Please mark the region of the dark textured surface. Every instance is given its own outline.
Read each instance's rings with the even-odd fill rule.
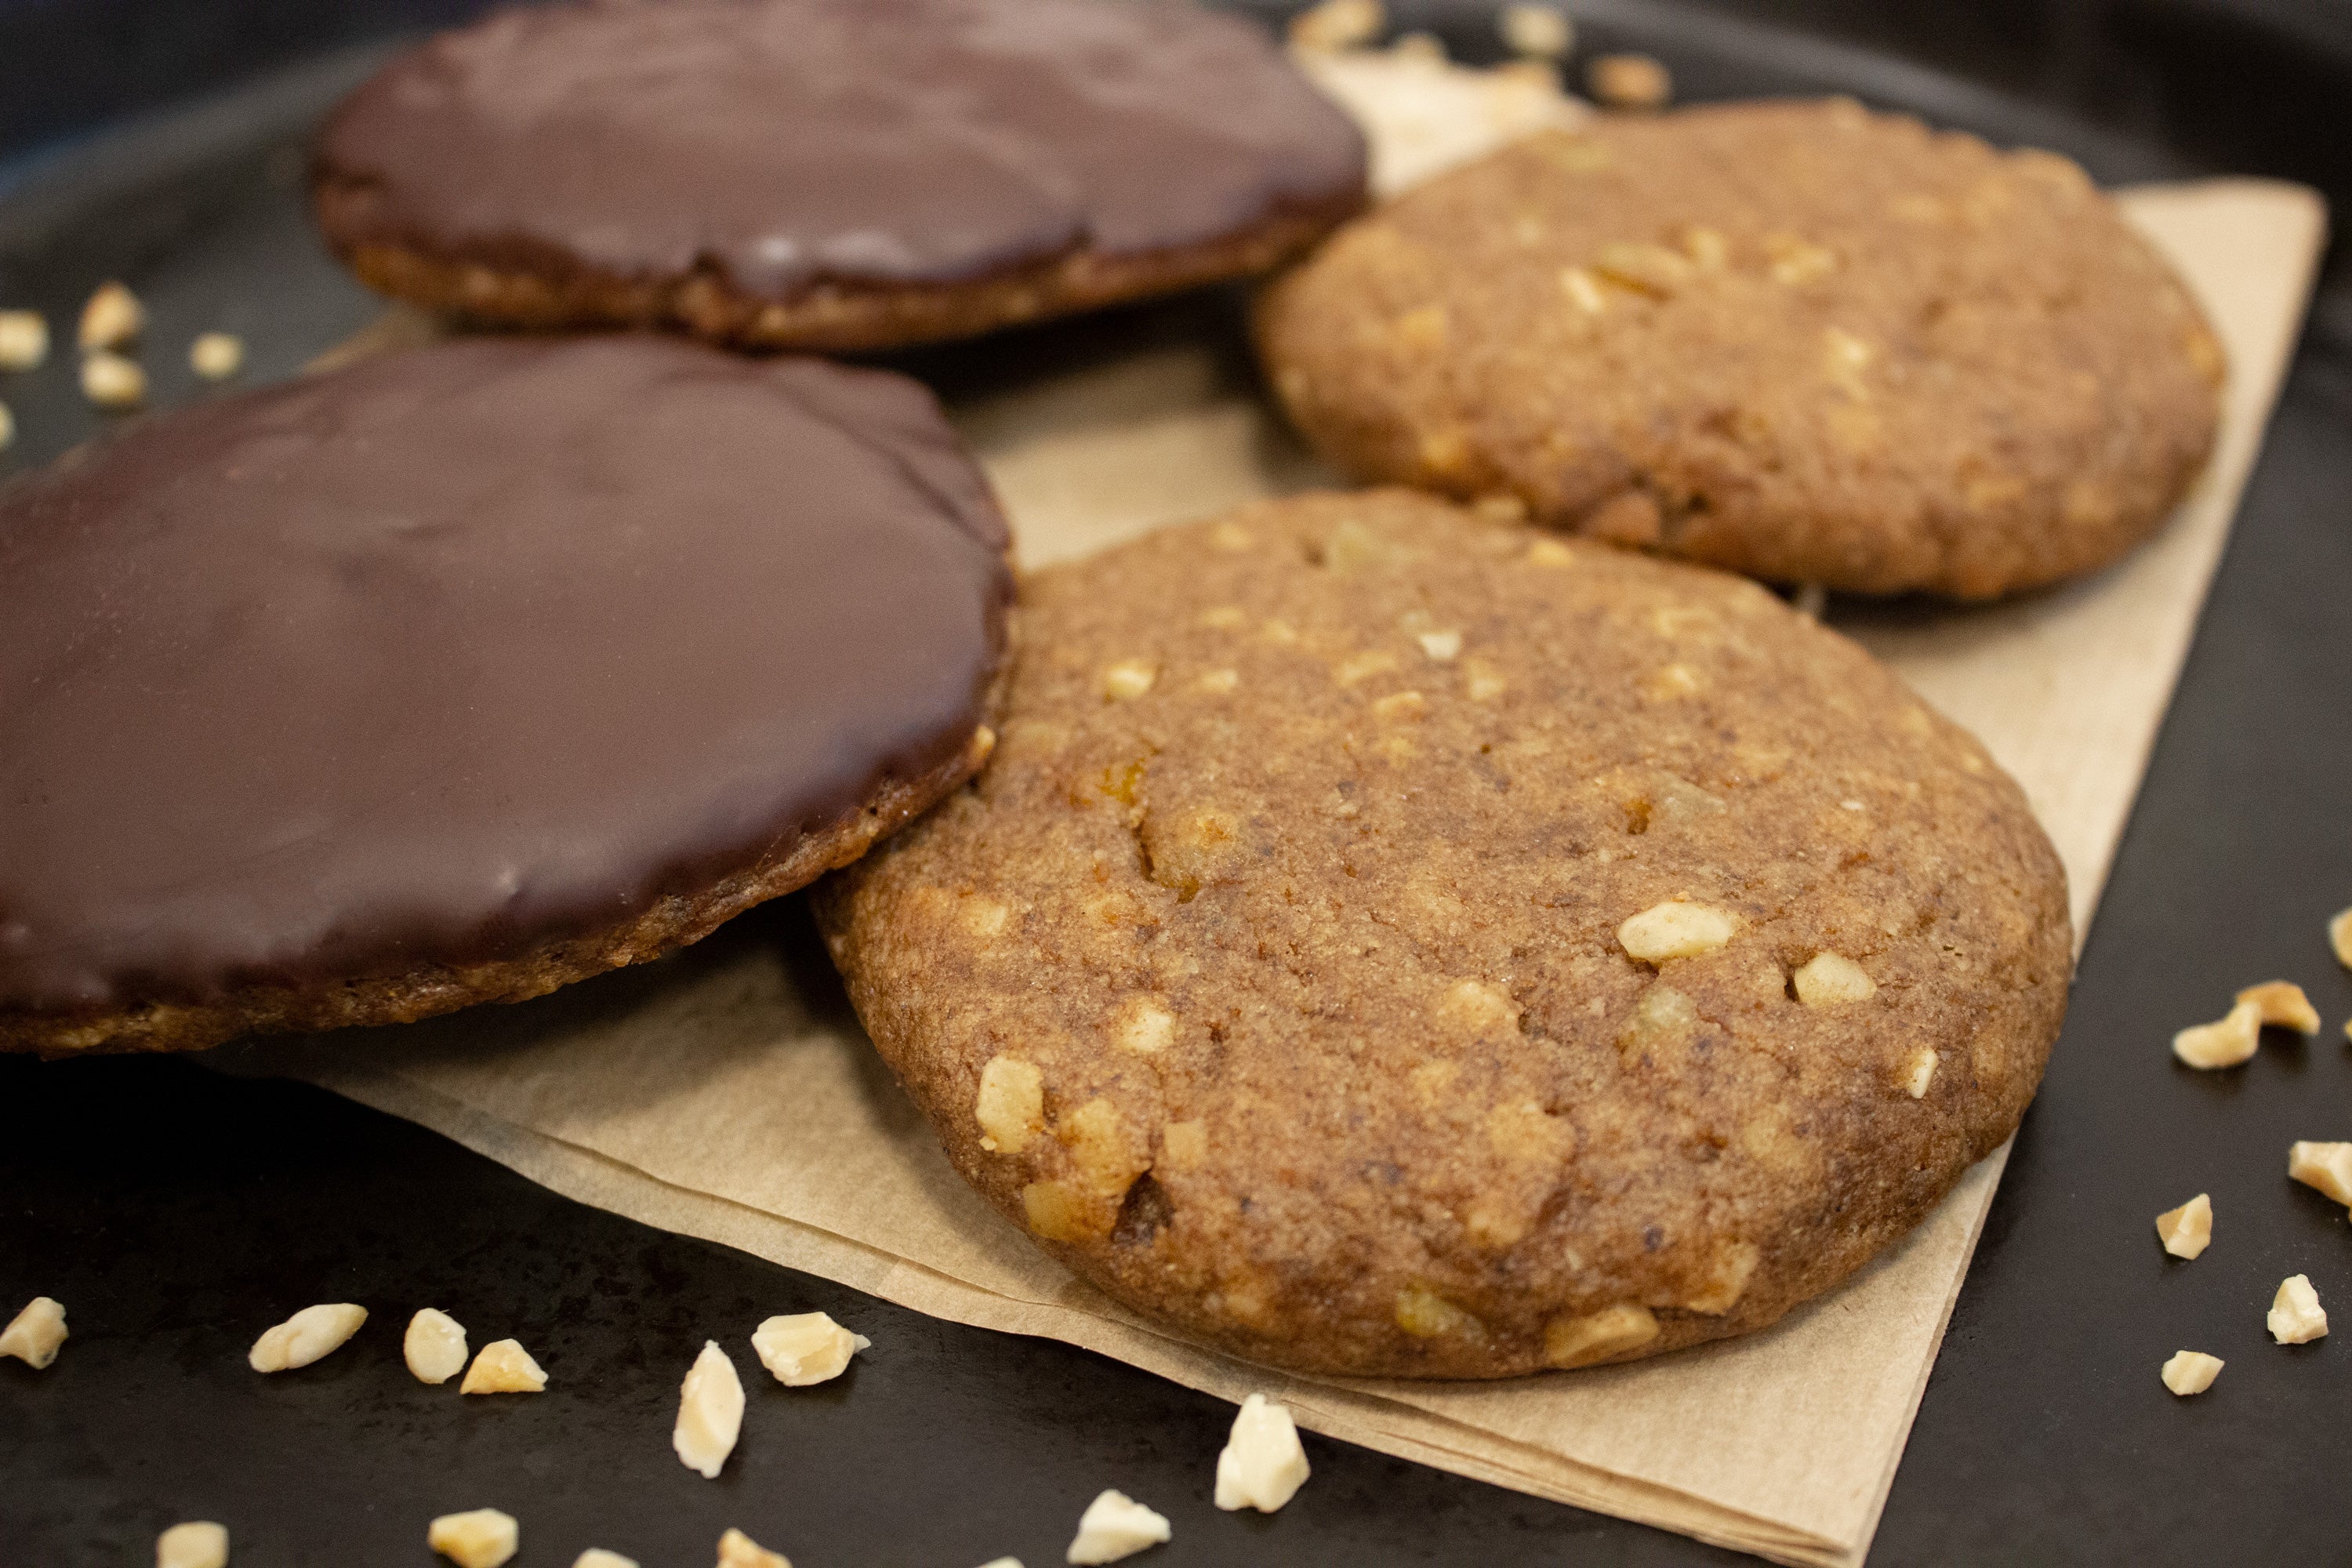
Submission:
[[[498,1501],[524,1520],[524,1568],[602,1542],[655,1564],[699,1564],[731,1521],[815,1568],[1057,1559],[1086,1499],[1118,1485],[1174,1516],[1177,1540],[1142,1563],[1732,1563],[1725,1553],[1309,1437],[1317,1478],[1273,1521],[1214,1514],[1206,1493],[1226,1407],[1084,1352],[937,1324],[740,1256],[580,1209],[431,1135],[302,1088],[228,1082],[176,1061],[0,1062],[0,1312],[38,1289],[65,1300],[76,1334],[47,1373],[0,1361],[0,1563],[136,1563],[164,1523],[200,1513],[231,1521],[239,1564],[425,1565],[423,1523],[435,1510]],[[2351,979],[2326,956],[2319,924],[2352,899],[2352,370],[2312,343],[2290,385],[2089,946],[2068,1027],[1996,1204],[1873,1553],[1874,1563],[2343,1562],[2352,1544],[2338,1479],[2352,1454],[2352,1347],[2270,1345],[2260,1321],[2280,1276],[2305,1269],[2341,1322],[2352,1301],[2344,1214],[2282,1174],[2289,1140],[2352,1136]],[[161,393],[185,395],[184,337],[217,324],[249,335],[255,377],[279,374],[372,317],[373,303],[319,253],[298,199],[299,129],[353,74],[334,63],[83,154],[0,209],[0,297],[66,314],[99,277],[122,272],[155,307]],[[2263,57],[2228,43],[2229,6],[2001,5],[1969,8],[1979,32],[2006,39],[2014,12],[2060,31],[2065,69],[2116,72],[2224,113],[2251,168],[2291,172],[2280,137],[2330,112],[2305,89],[2325,60],[2306,41],[2285,79],[2243,74]],[[824,1307],[877,1339],[877,1352],[835,1388],[790,1393],[755,1384],[744,1447],[717,1484],[685,1473],[666,1447],[677,1380],[699,1341],[802,1306]],[[1689,86],[1754,90],[1873,72],[1872,95],[2000,135],[2012,106],[1949,78],[1780,34],[1771,48],[1730,48],[1624,0],[1587,35],[1656,47]],[[486,1339],[512,1331],[542,1355],[551,1392],[494,1405],[415,1385],[395,1359],[402,1316],[434,1300]],[[2163,1044],[2179,1024],[2218,1016],[2235,986],[2281,973],[2310,988],[2328,1033],[2216,1077],[2175,1068]],[[43,86],[104,79],[191,80],[270,52],[183,47],[173,30],[56,28]],[[356,1298],[379,1312],[354,1347],[310,1372],[261,1381],[241,1364],[253,1335],[298,1305]],[[63,355],[37,375],[0,380],[26,430],[1,476],[95,429]],[[2199,1189],[2218,1204],[2214,1247],[2186,1266],[2158,1251],[2151,1218]],[[2107,59],[2087,16],[2202,28],[2200,48]],[[182,12],[181,29],[212,38],[259,6],[89,6],[52,0],[0,17]],[[2035,130],[2112,179],[2172,167],[2163,150]],[[2182,1404],[2156,1383],[2156,1365],[2186,1344],[2230,1361],[2211,1393]]]

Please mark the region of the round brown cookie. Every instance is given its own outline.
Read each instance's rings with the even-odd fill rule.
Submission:
[[[1833,101],[1745,103],[1602,121],[1584,133],[1543,133],[1423,186],[1346,228],[1269,292],[1258,317],[1261,351],[1285,405],[1316,445],[1353,472],[1529,508],[1538,521],[1769,578],[1873,595],[1920,590],[1973,600],[2055,581],[2118,558],[2157,526],[2200,469],[2214,437],[2223,353],[2185,288],[2074,164],[2048,153],[2000,153],[1976,139]]]
[[[368,283],[396,297],[494,323],[531,326],[674,323],[728,344],[856,351],[948,338],[1265,270],[1297,254],[1363,205],[1366,158],[1361,136],[1253,24],[1170,0],[623,0],[509,10],[397,58],[341,105],[320,138],[315,174],[316,209],[330,242]]]
[[[1645,1355],[1760,1327],[1843,1278],[1911,1226],[2017,1125],[2061,1019],[2071,964],[2063,874],[2014,783],[1869,656],[1743,580],[1476,519],[1433,498],[1387,491],[1275,501],[1041,574],[1026,584],[1002,744],[974,786],[816,891],[820,919],[863,1020],[966,1177],[1075,1270],[1121,1300],[1239,1354],[1287,1367],[1376,1375],[1492,1376]]]
[[[0,490],[0,1048],[60,1052],[205,1047],[241,1033],[406,1021],[477,1002],[518,1000],[695,940],[731,915],[844,863],[969,776],[988,751],[1011,586],[1003,521],[928,393],[904,378],[803,360],[756,363],[669,338],[454,342],[166,414]]]

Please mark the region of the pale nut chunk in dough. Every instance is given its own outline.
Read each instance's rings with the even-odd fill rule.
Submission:
[[[2239,1065],[2254,1056],[2259,1044],[2261,1009],[2252,1003],[2240,1002],[2220,1021],[2182,1029],[2175,1035],[2172,1047],[2174,1056],[2187,1066],[2202,1070],[2221,1069]]]
[[[2209,1194],[2200,1193],[2185,1204],[2158,1215],[2155,1225],[2165,1252],[2185,1260],[2197,1258],[2210,1245],[2212,1226],[2212,1209]]]
[[[2204,1352],[2184,1350],[2177,1352],[2163,1364],[2160,1374],[2165,1386],[2177,1395],[2185,1396],[2201,1394],[2210,1387],[2224,1365],[2222,1360]]]
[[[112,279],[97,289],[86,302],[79,321],[78,339],[79,347],[86,353],[118,349],[137,338],[146,326],[144,306],[128,287]]]
[[[37,1371],[52,1365],[68,1332],[62,1303],[45,1296],[36,1296],[0,1332],[0,1356],[13,1356]]]
[[[718,1547],[717,1568],[793,1568],[783,1554],[764,1548],[739,1530],[730,1527],[720,1538]]]
[[[1129,658],[1114,662],[1104,668],[1101,678],[1101,689],[1106,699],[1112,700],[1128,700],[1141,697],[1150,691],[1156,681],[1158,670],[1150,661],[1139,658]]]
[[[46,319],[37,311],[26,310],[0,310],[0,372],[19,373],[36,369],[46,361],[49,346],[49,334]]]
[[[453,1319],[436,1309],[421,1309],[412,1318],[404,1337],[404,1356],[408,1369],[420,1382],[437,1386],[465,1370],[469,1351],[465,1329]]]
[[[1859,963],[1834,952],[1823,950],[1793,973],[1792,983],[1798,1000],[1808,1007],[1824,1007],[1867,1001],[1876,994],[1876,984]]]
[[[257,1372],[270,1373],[309,1366],[348,1342],[368,1318],[367,1310],[352,1303],[315,1305],[302,1310],[285,1321],[265,1331],[257,1340],[247,1356],[250,1367]]]
[[[982,1147],[992,1152],[1020,1153],[1045,1128],[1042,1071],[1035,1064],[1001,1054],[992,1057],[983,1068],[974,1107],[975,1120],[982,1131]]]
[[[1248,1508],[1272,1513],[1286,1504],[1308,1478],[1311,1470],[1291,1415],[1285,1405],[1267,1400],[1262,1394],[1253,1393],[1244,1400],[1216,1463],[1213,1499],[1216,1508],[1230,1511]]]
[[[601,1548],[589,1548],[581,1552],[572,1563],[572,1568],[639,1568],[637,1562],[620,1553]]]
[[[739,1438],[746,1403],[743,1390],[731,1361],[714,1341],[708,1341],[683,1380],[679,1409],[673,1431],[673,1447],[683,1465],[708,1479],[717,1479]]]
[[[2256,1006],[2261,1025],[2288,1027],[2305,1036],[2317,1036],[2323,1025],[2320,1016],[2300,986],[2285,981],[2273,981],[2240,990],[2233,1000],[2238,1004]]]
[[[1403,1331],[1419,1338],[1435,1338],[1451,1335],[1479,1336],[1484,1327],[1473,1314],[1421,1285],[1410,1285],[1399,1291],[1393,1309],[1393,1320]]]
[[[229,1556],[229,1537],[226,1527],[215,1521],[187,1521],[170,1527],[158,1536],[155,1548],[156,1568],[226,1568]]]
[[[1618,940],[1627,953],[1638,961],[1658,965],[1672,960],[1698,956],[1726,946],[1738,932],[1740,919],[1731,911],[1702,903],[1673,899],[1626,919],[1618,928]]]
[[[1585,1315],[1564,1315],[1551,1320],[1545,1330],[1545,1357],[1554,1367],[1570,1368],[1590,1364],[1646,1343],[1657,1336],[1661,1329],[1652,1310],[1640,1303],[1622,1302]]]
[[[1172,1527],[1167,1518],[1114,1489],[1106,1489],[1094,1500],[1082,1516],[1076,1537],[1066,1552],[1066,1561],[1073,1564],[1100,1564],[1118,1561],[1172,1538]]]
[[[2325,1142],[2299,1141],[2291,1145],[2288,1173],[2291,1179],[2316,1189],[2335,1201],[2352,1207],[2352,1142]]]
[[[2298,1274],[2283,1279],[2265,1321],[2273,1340],[2281,1344],[2303,1344],[2325,1336],[2328,1331],[2327,1320],[2307,1275]]]
[[[1905,1092],[1914,1100],[1924,1099],[1940,1064],[1940,1056],[1933,1047],[1920,1047],[1910,1056],[1904,1079]]]
[[[752,1343],[761,1363],[785,1386],[807,1386],[827,1382],[842,1374],[856,1352],[870,1348],[871,1341],[841,1326],[825,1312],[774,1316],[765,1320],[752,1334]]]
[[[510,1338],[486,1344],[476,1356],[462,1383],[460,1392],[465,1394],[514,1393],[536,1393],[545,1390],[547,1374],[516,1340]]]
[[[428,1526],[427,1547],[464,1568],[499,1568],[514,1556],[519,1547],[519,1523],[513,1517],[499,1510],[488,1508],[436,1517]]]

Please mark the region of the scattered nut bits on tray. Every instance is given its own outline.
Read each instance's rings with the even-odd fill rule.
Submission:
[[[47,1368],[56,1359],[58,1350],[68,1337],[64,1309],[58,1300],[45,1296],[36,1296],[0,1332],[0,1356],[14,1356],[37,1371]]]
[[[1562,59],[1572,51],[1574,33],[1570,19],[1556,5],[1521,2],[1505,6],[1497,19],[1498,31],[1506,45],[1518,55],[1536,58]]]
[[[717,1479],[740,1436],[746,1398],[733,1363],[714,1340],[707,1342],[682,1382],[679,1410],[673,1431],[673,1448],[683,1464],[708,1479]]]
[[[2235,1003],[2256,1006],[2261,1025],[2288,1027],[2306,1036],[2316,1036],[2323,1026],[2319,1016],[2300,986],[2285,981],[2272,981],[2246,988],[2236,994]]]
[[[2177,1395],[2186,1396],[2200,1394],[2210,1387],[2224,1365],[2221,1359],[2203,1352],[2183,1350],[2176,1353],[2164,1363],[2160,1375],[2165,1385]]]
[[[2348,907],[2332,918],[2328,924],[2327,931],[2333,952],[2339,962],[2348,969],[2352,969],[2352,907]]]
[[[78,336],[79,347],[86,352],[117,349],[137,339],[146,323],[144,307],[131,290],[119,281],[109,281],[95,290],[86,302],[79,320]]]
[[[404,1339],[404,1356],[409,1371],[422,1383],[437,1386],[467,1368],[467,1342],[465,1329],[448,1315],[430,1307],[415,1313],[407,1328]]]
[[[1100,1564],[1117,1561],[1172,1539],[1172,1526],[1165,1517],[1114,1489],[1106,1489],[1087,1508],[1066,1557],[1071,1564]]]
[[[2212,1210],[2209,1194],[2200,1193],[2187,1203],[2157,1216],[2156,1227],[2165,1251],[2181,1259],[2195,1259],[2210,1246],[2212,1225]]]
[[[2299,1274],[2288,1277],[2281,1283],[2265,1321],[2273,1340],[2282,1344],[2301,1344],[2324,1337],[2328,1331],[2326,1317],[2307,1275]]]
[[[224,1525],[210,1521],[189,1521],[172,1526],[158,1536],[155,1550],[156,1568],[225,1568],[229,1557],[229,1536]]]
[[[485,1345],[467,1370],[460,1388],[461,1394],[543,1392],[547,1374],[516,1340],[509,1338]]]
[[[1288,1502],[1309,1477],[1310,1469],[1293,1419],[1286,1407],[1255,1392],[1246,1397],[1237,1414],[1228,1439],[1216,1462],[1213,1501],[1220,1510],[1236,1510],[1245,1507],[1272,1513]]]
[[[788,1386],[807,1386],[825,1382],[841,1375],[856,1352],[870,1348],[870,1341],[845,1329],[822,1311],[803,1314],[773,1316],[764,1321],[753,1333],[752,1343],[761,1362],[781,1383]]]
[[[5,450],[14,443],[16,431],[14,416],[5,404],[0,404],[0,450]]]
[[[147,395],[147,376],[137,363],[107,350],[89,353],[80,366],[80,384],[85,396],[92,405],[108,409],[128,409],[142,405]]]
[[[495,1509],[488,1508],[437,1517],[428,1525],[427,1547],[465,1568],[499,1568],[514,1556],[519,1547],[519,1524],[513,1517]]]
[[[2289,1178],[2316,1189],[2336,1202],[2352,1206],[2352,1142],[2299,1141],[2291,1145],[2288,1170]]]
[[[37,311],[26,310],[0,310],[0,372],[19,373],[36,369],[46,361],[49,344],[49,334],[46,319]]]
[[[581,1552],[572,1564],[572,1568],[640,1568],[636,1562],[619,1553],[600,1548],[590,1548]]]
[[[192,371],[202,379],[215,381],[226,379],[236,374],[243,365],[246,352],[243,341],[233,334],[209,331],[196,337],[190,345],[189,359]]]
[[[1363,46],[1378,37],[1387,25],[1381,0],[1323,0],[1292,18],[1287,28],[1288,40],[1298,47],[1314,49],[1335,50]]]
[[[1593,99],[1615,110],[1654,110],[1664,107],[1672,96],[1672,78],[1664,66],[1651,57],[1638,54],[1620,54],[1597,57],[1588,68],[1587,83]]]
[[[2263,1009],[2252,1002],[2239,1002],[2221,1020],[2182,1029],[2175,1035],[2171,1047],[2176,1058],[2189,1067],[2205,1071],[2238,1066],[2252,1057],[2258,1047]]]
[[[783,1554],[764,1549],[740,1530],[730,1528],[720,1538],[718,1547],[717,1568],[793,1568]]]
[[[309,1366],[340,1348],[354,1335],[368,1318],[367,1310],[352,1303],[314,1305],[300,1310],[283,1322],[266,1331],[254,1344],[248,1355],[249,1365],[257,1372],[270,1373]]]

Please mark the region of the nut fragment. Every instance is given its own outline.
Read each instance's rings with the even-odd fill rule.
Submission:
[[[2327,1335],[2327,1320],[2307,1275],[2298,1274],[2284,1279],[2266,1318],[2267,1328],[2276,1342],[2284,1344],[2303,1344]]]
[[[1922,1046],[1913,1053],[1904,1080],[1904,1088],[1908,1096],[1916,1100],[1923,1099],[1930,1087],[1940,1062],[1940,1055],[1932,1047]]]
[[[37,368],[46,359],[50,343],[47,319],[37,311],[26,310],[0,310],[0,372],[24,372]]]
[[[2184,1350],[2176,1353],[2164,1363],[2160,1374],[2164,1384],[2175,1395],[2186,1396],[2200,1394],[2211,1386],[2224,1364],[2221,1359],[2204,1352]]]
[[[109,281],[95,290],[85,304],[79,324],[79,344],[86,352],[117,349],[135,339],[145,327],[145,310],[133,292],[119,281]]]
[[[1572,52],[1573,28],[1569,17],[1557,6],[1520,0],[1505,7],[1498,17],[1498,30],[1506,45],[1517,55],[1534,58],[1559,59]]]
[[[2192,1260],[2210,1246],[2212,1224],[2212,1210],[2209,1194],[2200,1193],[2182,1205],[2159,1215],[2156,1220],[2156,1228],[2165,1251],[2177,1258]]]
[[[2292,1179],[2315,1188],[2337,1203],[2352,1205],[2352,1142],[2326,1142],[2298,1141],[2291,1146],[2288,1173]]]
[[[499,1568],[515,1555],[519,1546],[519,1524],[513,1517],[495,1509],[484,1509],[436,1517],[428,1526],[427,1547],[466,1568]]]
[[[156,1568],[226,1568],[229,1554],[229,1537],[226,1527],[215,1521],[188,1521],[173,1526],[160,1533],[155,1545]]]
[[[2173,1038],[2173,1054],[2186,1065],[2204,1071],[2237,1066],[2254,1055],[2259,1044],[2262,1010],[2252,1003],[2240,1002],[2220,1021],[2179,1030]]]
[[[190,367],[202,379],[216,381],[226,379],[236,374],[244,364],[245,344],[241,338],[226,332],[210,331],[198,335],[192,342],[189,353]]]
[[[1475,1316],[1421,1285],[1411,1285],[1399,1291],[1393,1309],[1394,1321],[1407,1332],[1420,1338],[1478,1334],[1484,1327]]]
[[[1172,1527],[1165,1517],[1111,1489],[1100,1493],[1083,1513],[1076,1534],[1066,1552],[1066,1561],[1073,1564],[1101,1564],[1119,1560],[1172,1538]]]
[[[1545,1326],[1545,1358],[1552,1367],[1570,1368],[1589,1364],[1644,1344],[1658,1335],[1659,1326],[1650,1309],[1638,1303],[1622,1302],[1582,1316],[1561,1315]]]
[[[1287,28],[1288,40],[1297,47],[1334,52],[1368,44],[1384,29],[1386,20],[1381,0],[1323,0],[1292,18]]]
[[[1791,980],[1798,998],[1806,1006],[1822,1007],[1869,1000],[1876,992],[1876,984],[1858,963],[1832,951],[1822,951],[1796,971]]]
[[[1459,656],[1463,644],[1463,635],[1458,631],[1449,630],[1421,633],[1416,639],[1426,656],[1433,661],[1448,662]]]
[[[589,1548],[581,1552],[572,1564],[572,1568],[640,1568],[635,1561],[619,1553],[602,1548]]]
[[[546,1384],[546,1374],[516,1340],[509,1338],[483,1346],[466,1373],[460,1388],[461,1394],[542,1392]]]
[[[16,424],[14,416],[5,404],[0,404],[0,450],[4,450],[14,444],[16,434]]]
[[[1126,700],[1140,697],[1151,689],[1156,679],[1157,668],[1150,662],[1138,658],[1113,662],[1103,669],[1100,688],[1107,700]]]
[[[732,1362],[714,1341],[708,1341],[682,1382],[679,1410],[673,1431],[673,1447],[683,1465],[708,1479],[717,1479],[740,1436],[746,1399]]]
[[[1262,1394],[1253,1393],[1246,1397],[1234,1419],[1226,1446],[1219,1454],[1215,1468],[1214,1502],[1219,1509],[1231,1511],[1246,1507],[1271,1513],[1286,1504],[1308,1478],[1310,1468],[1290,1413],[1284,1405],[1268,1401]]]
[[[1120,1048],[1139,1055],[1154,1055],[1166,1049],[1174,1040],[1178,1020],[1168,1009],[1150,998],[1137,998],[1128,1005],[1115,1031],[1115,1042]]]
[[[316,1305],[301,1310],[287,1321],[263,1332],[249,1352],[248,1362],[254,1371],[268,1373],[307,1366],[323,1358],[345,1343],[367,1320],[367,1310],[352,1303]]]
[[[2319,1034],[2323,1020],[2300,986],[2285,981],[2273,981],[2243,989],[2236,994],[2235,1003],[2253,1005],[2258,1010],[2260,1025],[2289,1027],[2308,1037]]]
[[[992,1152],[1018,1154],[1045,1127],[1042,1071],[1033,1063],[1000,1054],[992,1058],[983,1068],[975,1104],[975,1119],[983,1132],[982,1147]]]
[[[1618,929],[1618,941],[1628,954],[1639,961],[1654,964],[1710,952],[1728,944],[1738,930],[1738,917],[1731,911],[1704,904],[1673,899],[1626,919]]]
[[[60,1347],[68,1337],[64,1308],[56,1299],[37,1295],[0,1332],[0,1355],[12,1355],[37,1370],[45,1369],[54,1363]]]
[[[737,1529],[730,1528],[721,1536],[718,1548],[717,1568],[791,1568],[790,1563],[782,1554],[767,1550]]]
[[[2347,968],[2352,968],[2352,908],[2347,908],[2332,918],[2328,924],[2327,931],[2332,950],[2340,963]]]
[[[404,1338],[404,1353],[407,1367],[420,1382],[437,1386],[466,1368],[468,1346],[464,1328],[439,1310],[426,1308],[414,1314]]]
[[[870,1347],[871,1341],[843,1327],[823,1311],[775,1316],[766,1319],[752,1334],[752,1343],[761,1363],[786,1386],[806,1386],[826,1382],[841,1374],[856,1353]]]
[[[86,399],[97,406],[112,409],[134,408],[144,402],[147,393],[147,379],[143,369],[134,362],[112,353],[101,351],[87,355],[80,367],[80,384]]]
[[[1664,106],[1672,95],[1672,79],[1665,67],[1654,58],[1641,54],[1615,54],[1595,58],[1588,67],[1587,86],[1594,98],[1608,108],[1625,110],[1655,110]]]

